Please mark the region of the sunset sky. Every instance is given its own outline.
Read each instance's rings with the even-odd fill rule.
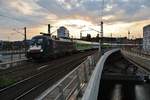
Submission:
[[[79,37],[80,31],[83,30],[88,30],[90,31],[84,31],[83,35],[85,36],[89,32],[92,36],[96,36],[97,32],[91,30],[87,27],[90,27],[97,30],[101,30],[99,25],[101,13],[102,4],[102,0],[0,0],[0,40],[22,40],[23,38],[22,31],[23,33],[23,27],[27,26],[27,35],[29,40],[32,36],[39,34],[41,32],[47,32],[47,24],[51,24],[53,26],[52,28],[52,32],[56,30],[57,28],[61,26],[65,26],[69,29],[70,33],[73,37]],[[128,30],[131,32],[131,37],[135,38],[136,37],[142,37],[142,29],[144,25],[150,24],[150,1],[148,0],[104,0],[104,14],[103,18],[104,24],[104,36],[108,36],[112,33],[113,36],[120,37],[127,36]]]

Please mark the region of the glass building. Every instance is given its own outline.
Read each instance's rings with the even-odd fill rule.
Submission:
[[[144,51],[150,51],[150,25],[148,25],[144,27],[143,30],[143,47]]]

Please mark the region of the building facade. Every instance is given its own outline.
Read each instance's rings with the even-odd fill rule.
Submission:
[[[144,51],[150,51],[150,25],[148,25],[144,27],[143,30],[143,47]]]
[[[61,26],[63,27],[61,27],[58,29],[57,30],[57,34],[58,38],[69,38],[69,30],[65,27]]]

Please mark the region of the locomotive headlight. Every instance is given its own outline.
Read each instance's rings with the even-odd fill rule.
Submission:
[[[41,49],[40,52],[43,52],[43,49]]]
[[[28,49],[27,52],[30,52],[30,49]]]

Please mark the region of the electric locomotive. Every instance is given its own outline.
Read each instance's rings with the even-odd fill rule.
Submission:
[[[81,52],[82,50],[82,52],[88,50],[94,49],[98,49],[99,47],[99,43],[93,42],[89,42],[85,41],[77,40],[62,39],[56,40],[45,34],[41,35],[39,35],[32,38],[31,43],[27,52],[27,58],[37,59],[35,60],[40,59],[38,60],[45,58],[56,58],[58,56],[65,55],[67,53]]]
[[[74,44],[71,40],[69,41],[59,40],[55,40],[49,37],[50,36],[42,35],[38,35],[40,36],[36,36],[32,38],[31,42],[32,42],[27,52],[27,58],[39,59],[53,57],[51,58],[61,55],[65,55],[63,54],[73,52],[75,51]]]

